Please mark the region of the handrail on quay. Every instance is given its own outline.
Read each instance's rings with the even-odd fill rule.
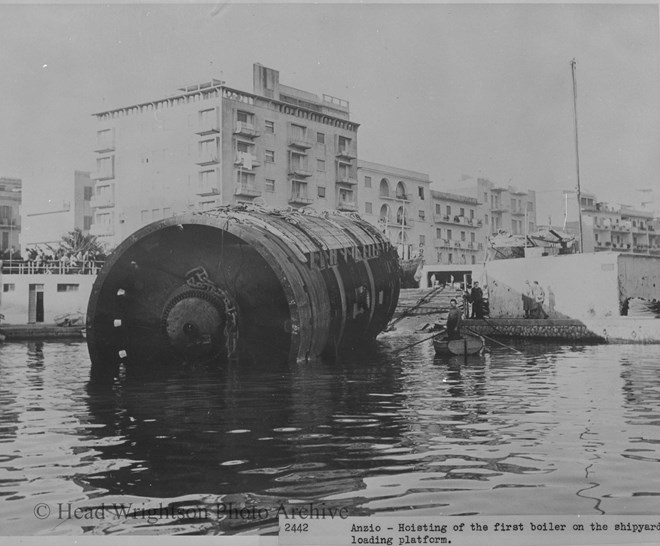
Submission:
[[[44,261],[26,260],[0,260],[0,272],[3,274],[17,274],[21,275],[38,274],[71,274],[96,275],[104,265],[104,261],[95,261],[89,260],[78,263],[63,262],[59,260],[48,260]]]

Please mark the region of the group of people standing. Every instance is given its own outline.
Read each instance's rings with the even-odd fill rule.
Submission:
[[[526,279],[522,295],[524,315],[524,318],[535,319],[546,319],[550,316],[544,311],[543,304],[545,300],[545,292],[538,282],[539,281],[534,281],[532,286]]]

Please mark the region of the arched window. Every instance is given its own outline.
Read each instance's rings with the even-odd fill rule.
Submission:
[[[397,224],[405,224],[406,223],[404,207],[400,206],[397,211],[396,220]]]
[[[380,221],[388,223],[391,222],[389,206],[387,204],[383,204],[380,210],[379,217]]]
[[[396,198],[399,199],[405,199],[407,198],[407,194],[405,186],[402,181],[399,181],[396,187]]]
[[[384,197],[389,197],[390,193],[389,183],[387,179],[386,178],[382,178],[380,182],[379,196]]]

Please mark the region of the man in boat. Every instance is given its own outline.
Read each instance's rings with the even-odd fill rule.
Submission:
[[[446,328],[449,341],[450,340],[457,339],[461,339],[460,329],[462,322],[462,312],[457,306],[457,300],[453,298],[450,301],[450,309],[447,317]]]

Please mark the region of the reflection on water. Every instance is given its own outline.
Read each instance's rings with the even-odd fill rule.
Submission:
[[[0,347],[0,504],[5,534],[146,533],[198,533],[275,532],[278,511],[311,505],[317,509],[343,509],[354,515],[395,512],[407,515],[586,514],[657,514],[660,425],[660,378],[656,368],[660,347],[517,345],[522,355],[497,346],[484,356],[435,359],[430,341],[393,354],[416,338],[388,337],[369,350],[334,364],[317,363],[293,368],[274,368],[265,364],[223,369],[191,368],[138,381],[122,379],[109,388],[90,385],[86,347],[79,343],[6,344]],[[33,515],[37,503],[47,504],[52,514],[41,520]]]

